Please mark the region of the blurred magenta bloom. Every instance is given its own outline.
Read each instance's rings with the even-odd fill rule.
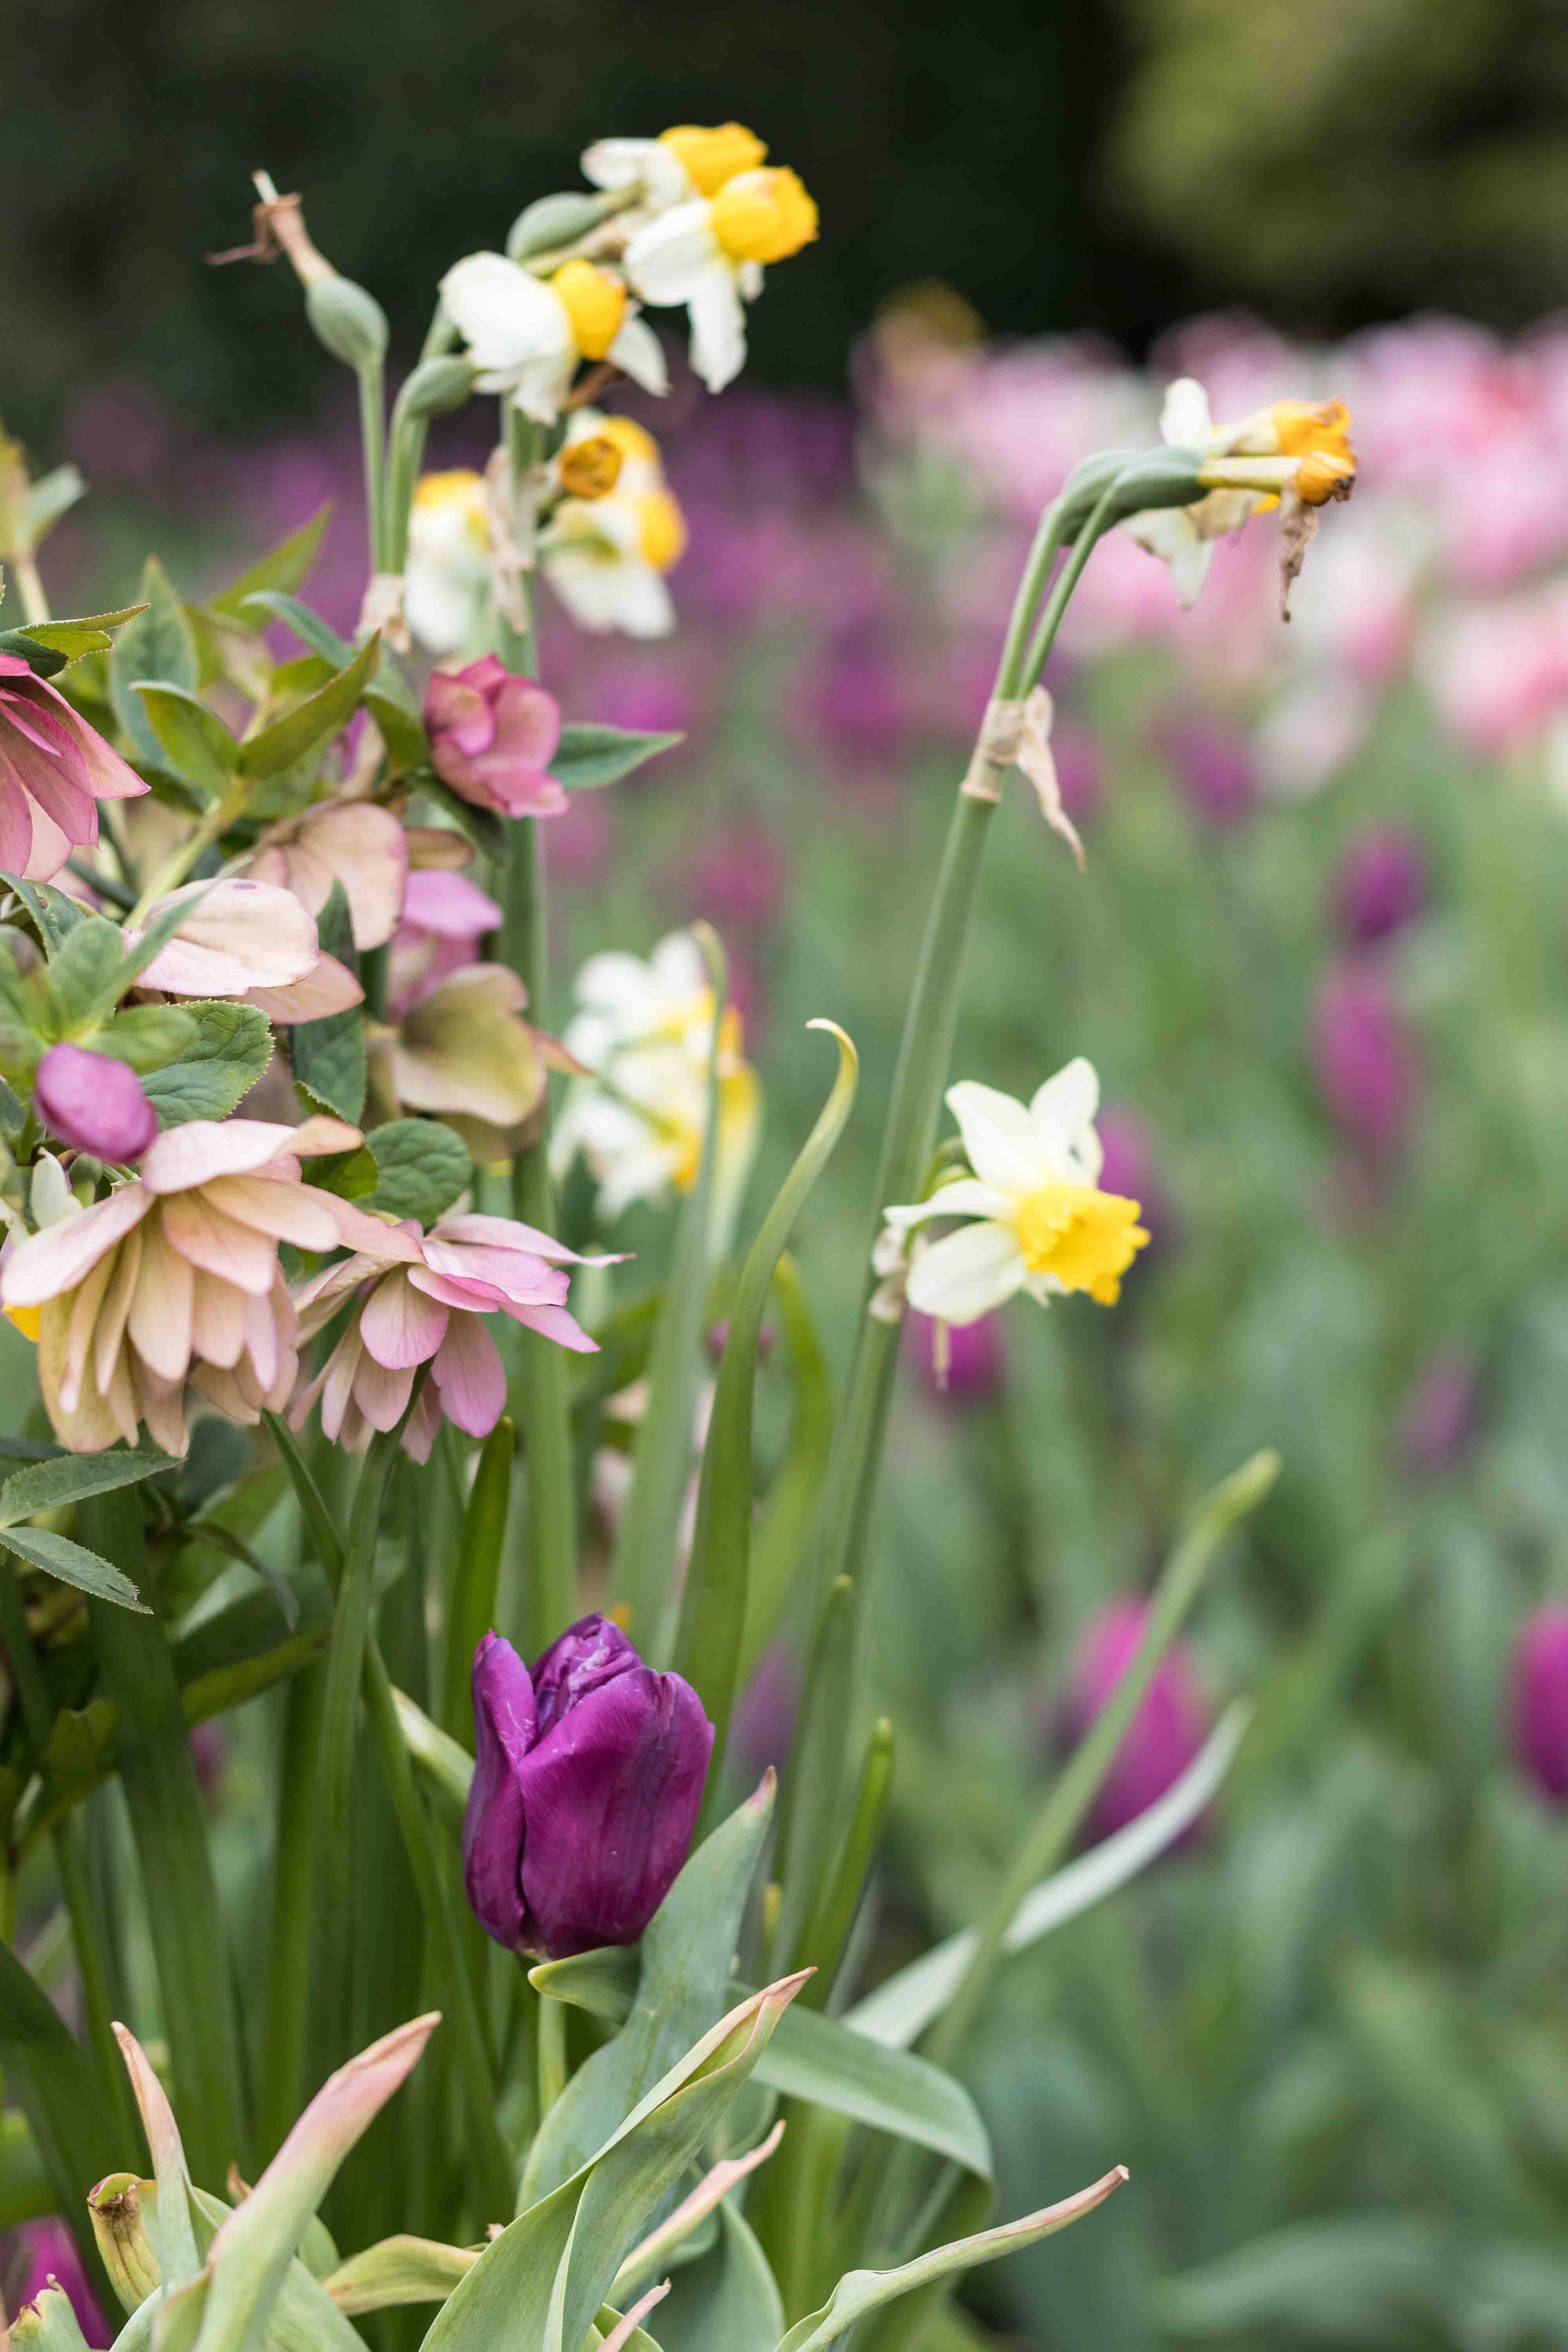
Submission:
[[[129,1164],[148,1148],[158,1130],[156,1117],[135,1073],[126,1064],[65,1041],[52,1046],[40,1061],[35,1078],[34,1104],[50,1131],[68,1145],[110,1165]]]
[[[1518,1767],[1547,1801],[1554,1805],[1568,1803],[1568,1605],[1559,1602],[1545,1605],[1525,1622],[1515,1640],[1509,1673],[1507,1719],[1510,1745]]]
[[[877,625],[853,622],[828,639],[808,677],[800,708],[809,730],[829,755],[853,764],[877,767],[898,763],[909,736],[910,713],[898,665]]]
[[[1456,1344],[1435,1349],[1420,1369],[1401,1409],[1396,1433],[1396,1453],[1405,1475],[1413,1479],[1438,1476],[1457,1465],[1474,1438],[1479,1420],[1480,1387],[1479,1370],[1473,1355]]]
[[[929,1393],[942,1402],[965,1406],[987,1402],[1000,1391],[1005,1375],[1005,1357],[1000,1314],[984,1315],[965,1325],[945,1325],[912,1310],[907,1318],[909,1344],[922,1383]]]
[[[1342,857],[1334,882],[1335,910],[1341,933],[1352,947],[1369,946],[1405,925],[1423,911],[1428,897],[1428,865],[1418,839],[1406,828],[1395,824],[1367,827],[1352,840]]]
[[[782,1773],[790,1758],[800,1696],[800,1675],[789,1643],[778,1639],[767,1647],[737,1698],[731,1717],[727,1760],[729,1771],[743,1786],[754,1786],[767,1768]]]
[[[1310,1051],[1313,1072],[1323,1104],[1346,1140],[1373,1158],[1395,1158],[1407,1145],[1419,1107],[1419,1066],[1415,1041],[1379,975],[1363,964],[1347,963],[1329,972],[1318,985],[1312,1006]]]
[[[34,880],[48,880],[61,869],[73,849],[97,845],[99,800],[124,799],[145,793],[147,784],[46,679],[37,676],[23,657],[0,653],[0,869]]]
[[[16,2231],[16,2240],[25,2252],[26,2268],[20,2282],[12,2291],[14,2312],[33,2302],[50,2284],[58,2286],[67,2295],[87,2344],[98,2352],[110,2345],[114,2336],[97,2302],[71,2232],[63,2221],[53,2217],[26,2223]]]
[[[557,815],[569,806],[565,790],[546,772],[561,738],[561,715],[554,698],[530,679],[510,674],[495,655],[486,655],[456,673],[436,671],[426,689],[424,712],[436,772],[453,792],[470,803],[513,817]]]
[[[1101,795],[1101,782],[1099,760],[1093,739],[1088,730],[1069,721],[1058,721],[1052,730],[1051,743],[1063,809],[1080,830],[1098,814]]]
[[[1099,1181],[1102,1191],[1140,1202],[1140,1222],[1150,1234],[1149,1255],[1159,1254],[1171,1241],[1177,1223],[1173,1205],[1160,1171],[1161,1152],[1152,1133],[1137,1114],[1125,1107],[1112,1104],[1101,1108],[1095,1123],[1104,1155]]]
[[[720,835],[688,870],[687,893],[692,906],[720,927],[755,931],[768,926],[776,917],[787,884],[787,862],[781,842],[760,826],[735,825]]]
[[[1130,1822],[1164,1794],[1199,1753],[1210,1727],[1210,1710],[1188,1652],[1178,1643],[1163,1659],[1089,1811],[1087,1827],[1091,1842],[1101,1841]],[[1074,1654],[1062,1724],[1065,1746],[1075,1748],[1104,1710],[1125,1675],[1143,1633],[1147,1606],[1132,1599],[1110,1602],[1091,1619]]]
[[[214,1718],[195,1726],[190,1734],[192,1758],[201,1792],[209,1802],[216,1801],[226,1773],[229,1755],[228,1739],[220,1723]]]
[[[1194,714],[1175,720],[1165,732],[1164,742],[1187,810],[1201,823],[1215,830],[1233,828],[1246,821],[1256,809],[1258,793],[1257,765],[1251,744],[1246,736],[1204,715]]]
[[[509,1642],[491,1632],[479,1643],[472,1667],[477,1760],[463,1829],[465,1884],[471,1906],[487,1934],[504,1947],[557,1958],[606,1945],[629,1945],[640,1937],[684,1864],[700,1809],[715,1734],[695,1694],[678,1675],[654,1673],[618,1628],[602,1616],[590,1614],[558,1638],[530,1672]]]

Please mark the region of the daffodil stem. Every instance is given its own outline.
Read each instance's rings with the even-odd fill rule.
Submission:
[[[367,530],[370,571],[374,573],[387,569],[385,515],[384,383],[381,362],[366,361],[357,368],[365,488]]]
[[[1096,543],[1110,525],[1121,488],[1121,476],[1115,478],[1077,535],[1070,553],[1041,614],[1021,671],[1016,674],[1013,692],[1026,692],[1037,681],[1052,648],[1068,604]]]

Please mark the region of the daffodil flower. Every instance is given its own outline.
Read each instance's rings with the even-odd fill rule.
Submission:
[[[585,408],[573,416],[563,457],[563,472],[571,475],[567,458],[572,448],[604,440],[620,455],[619,468],[610,492],[593,499],[568,496],[558,503],[539,540],[540,562],[553,590],[579,625],[595,632],[619,630],[641,639],[666,635],[674,627],[675,613],[664,576],[679,560],[686,546],[686,526],[679,504],[666,485],[657,442],[631,419],[604,416]]]
[[[423,475],[416,487],[411,509],[405,598],[405,618],[415,637],[430,652],[441,657],[465,650],[475,642],[487,606],[491,583],[490,542],[484,478],[470,469],[451,469]]]
[[[733,176],[763,164],[768,151],[765,143],[745,127],[732,121],[718,127],[677,125],[652,140],[616,138],[596,142],[582,156],[582,169],[592,184],[607,191],[637,190],[637,215],[659,213],[693,197],[711,197]]]
[[[784,259],[816,237],[818,208],[794,171],[761,166],[734,173],[710,196],[700,195],[657,214],[634,230],[623,257],[627,277],[641,299],[655,306],[686,305],[690,319],[690,364],[712,392],[719,392],[738,374],[745,357],[744,305],[761,291],[764,265]]]
[[[952,1087],[945,1097],[959,1127],[971,1173],[945,1184],[920,1204],[889,1206],[885,1213],[888,1233],[901,1237],[933,1219],[963,1218],[960,1229],[917,1250],[908,1274],[907,1301],[920,1311],[951,1324],[970,1324],[1022,1289],[1044,1305],[1053,1297],[1081,1290],[1106,1307],[1117,1302],[1121,1276],[1151,1236],[1137,1222],[1140,1203],[1097,1189],[1103,1156],[1094,1124],[1100,1086],[1092,1065],[1079,1056],[1046,1082],[1026,1106],[993,1088],[967,1080]],[[885,1251],[876,1269],[888,1278]]]
[[[639,317],[621,277],[586,259],[569,260],[545,280],[501,254],[481,251],[457,262],[441,281],[441,301],[468,348],[479,391],[511,395],[524,414],[542,425],[556,422],[581,361],[607,361],[652,394],[668,391],[668,373],[658,339]]]
[[[1184,607],[1193,604],[1205,580],[1215,540],[1241,529],[1252,516],[1279,506],[1286,520],[1285,588],[1300,567],[1300,554],[1316,526],[1313,510],[1330,499],[1349,496],[1357,466],[1349,437],[1349,417],[1342,403],[1279,402],[1228,425],[1215,427],[1206,392],[1194,379],[1182,378],[1166,388],[1160,429],[1165,443],[1205,452],[1199,478],[1207,494],[1191,506],[1145,510],[1128,518],[1123,527],[1139,544],[1168,564],[1179,600]]]

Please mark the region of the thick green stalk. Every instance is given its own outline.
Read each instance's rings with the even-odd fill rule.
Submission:
[[[289,1685],[281,1748],[260,2095],[259,2151],[265,2162],[276,2153],[305,2102],[308,2091],[305,2076],[312,1979],[311,1916],[317,1863],[318,1750],[326,1689],[326,1662],[317,1659],[300,1670]]]
[[[892,1724],[881,1717],[873,1728],[860,1778],[856,1805],[842,1846],[789,1967],[812,1967],[817,1971],[799,1996],[805,2007],[824,2008],[833,1987],[870,1873],[891,1787],[895,1745]]]
[[[384,439],[384,433],[383,373],[380,361],[362,362],[356,370],[359,390],[370,567],[372,573],[386,569]]]
[[[511,1422],[504,1414],[481,1447],[447,1593],[441,1722],[447,1732],[468,1747],[472,1746],[471,1667],[475,1650],[494,1619],[498,1579],[510,1495],[515,1434]]]

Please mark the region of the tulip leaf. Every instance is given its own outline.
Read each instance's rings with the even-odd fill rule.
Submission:
[[[747,1611],[754,1488],[752,1453],[753,1397],[763,1310],[777,1265],[797,1217],[827,1163],[853,1106],[859,1068],[852,1040],[836,1024],[820,1020],[808,1025],[828,1031],[838,1047],[838,1070],[824,1108],[770,1210],[747,1258],[731,1309],[702,1463],[695,1528],[675,1646],[674,1668],[692,1685],[717,1728],[709,1796],[717,1789],[736,1686]]]
[[[370,1130],[364,1141],[375,1165],[377,1181],[369,1204],[399,1219],[413,1218],[425,1226],[433,1223],[460,1197],[473,1181],[472,1164],[467,1149],[449,1127],[433,1119],[405,1117]]]
[[[176,684],[141,678],[132,682],[132,691],[140,697],[150,727],[160,746],[163,764],[213,800],[224,794],[233,779],[238,752],[238,743],[223,722],[195,693]]]
[[[624,730],[605,723],[578,723],[563,726],[557,750],[549,764],[549,772],[568,791],[593,789],[616,782],[655,757],[686,740],[681,731],[654,732]]]
[[[633,2109],[647,2090],[724,2010],[731,1961],[743,1910],[773,1809],[774,1778],[769,1771],[757,1791],[724,1821],[689,1859],[641,1937],[638,1987],[623,2028],[580,2067],[539,2128],[523,2173],[523,2196],[541,2198],[575,2171]]]
[[[47,2284],[29,2304],[24,2305],[10,2329],[10,2343],[20,2352],[86,2352],[86,2339],[68,2294],[56,2284]]]
[[[368,1081],[363,1018],[357,1005],[310,1022],[293,1024],[289,1034],[289,1049],[294,1081],[315,1106],[356,1127],[363,1109]],[[330,896],[316,919],[320,948],[358,975],[348,899],[341,879],[334,879]]]
[[[684,2352],[773,2352],[784,2330],[784,2314],[772,2270],[752,2230],[733,2205],[726,2201],[719,2207],[719,2237],[714,2246],[695,2261],[680,2264],[670,2272],[670,2294],[660,2307],[658,2324],[666,2343]]]
[[[445,2301],[479,2259],[478,2250],[454,2247],[404,2232],[379,2242],[342,2263],[321,2281],[325,2291],[341,2311],[350,2315],[411,2304]]]
[[[195,1024],[195,1035],[178,1060],[144,1076],[142,1085],[164,1129],[194,1119],[220,1119],[229,1115],[267,1070],[274,1048],[269,1024],[258,1008],[237,1003],[199,1000],[184,1003],[179,1009]]]
[[[85,1592],[141,1614],[150,1614],[135,1586],[110,1563],[93,1551],[69,1538],[48,1529],[6,1528],[0,1542],[29,1564]]]
[[[292,767],[326,747],[342,730],[359,705],[366,684],[374,672],[381,655],[381,641],[378,634],[371,637],[347,667],[331,677],[312,694],[238,745],[237,766],[241,775],[264,778]]]
[[[209,601],[208,609],[214,614],[243,624],[251,621],[244,607],[252,597],[268,591],[292,593],[301,585],[313,567],[332,511],[332,502],[327,501],[300,528],[284,538]]]
[[[160,769],[165,765],[164,751],[137,687],[153,680],[195,693],[200,683],[200,663],[196,643],[182,603],[156,556],[148,556],[141,583],[144,607],[118,632],[108,657],[109,696],[113,711],[140,759]]]
[[[177,1461],[158,1452],[115,1449],[90,1455],[71,1455],[38,1462],[12,1473],[0,1486],[0,1529],[10,1529],[37,1512],[74,1502],[86,1496],[106,1492],[181,1466]]]
[[[0,2066],[4,2067],[6,2093],[25,2115],[60,2212],[79,2215],[93,2185],[111,2168],[123,2151],[117,2147],[113,2106],[95,2061],[72,2034],[49,1999],[9,1944],[0,1941]],[[81,2249],[91,2276],[108,2291],[96,2246],[89,2236]]]

